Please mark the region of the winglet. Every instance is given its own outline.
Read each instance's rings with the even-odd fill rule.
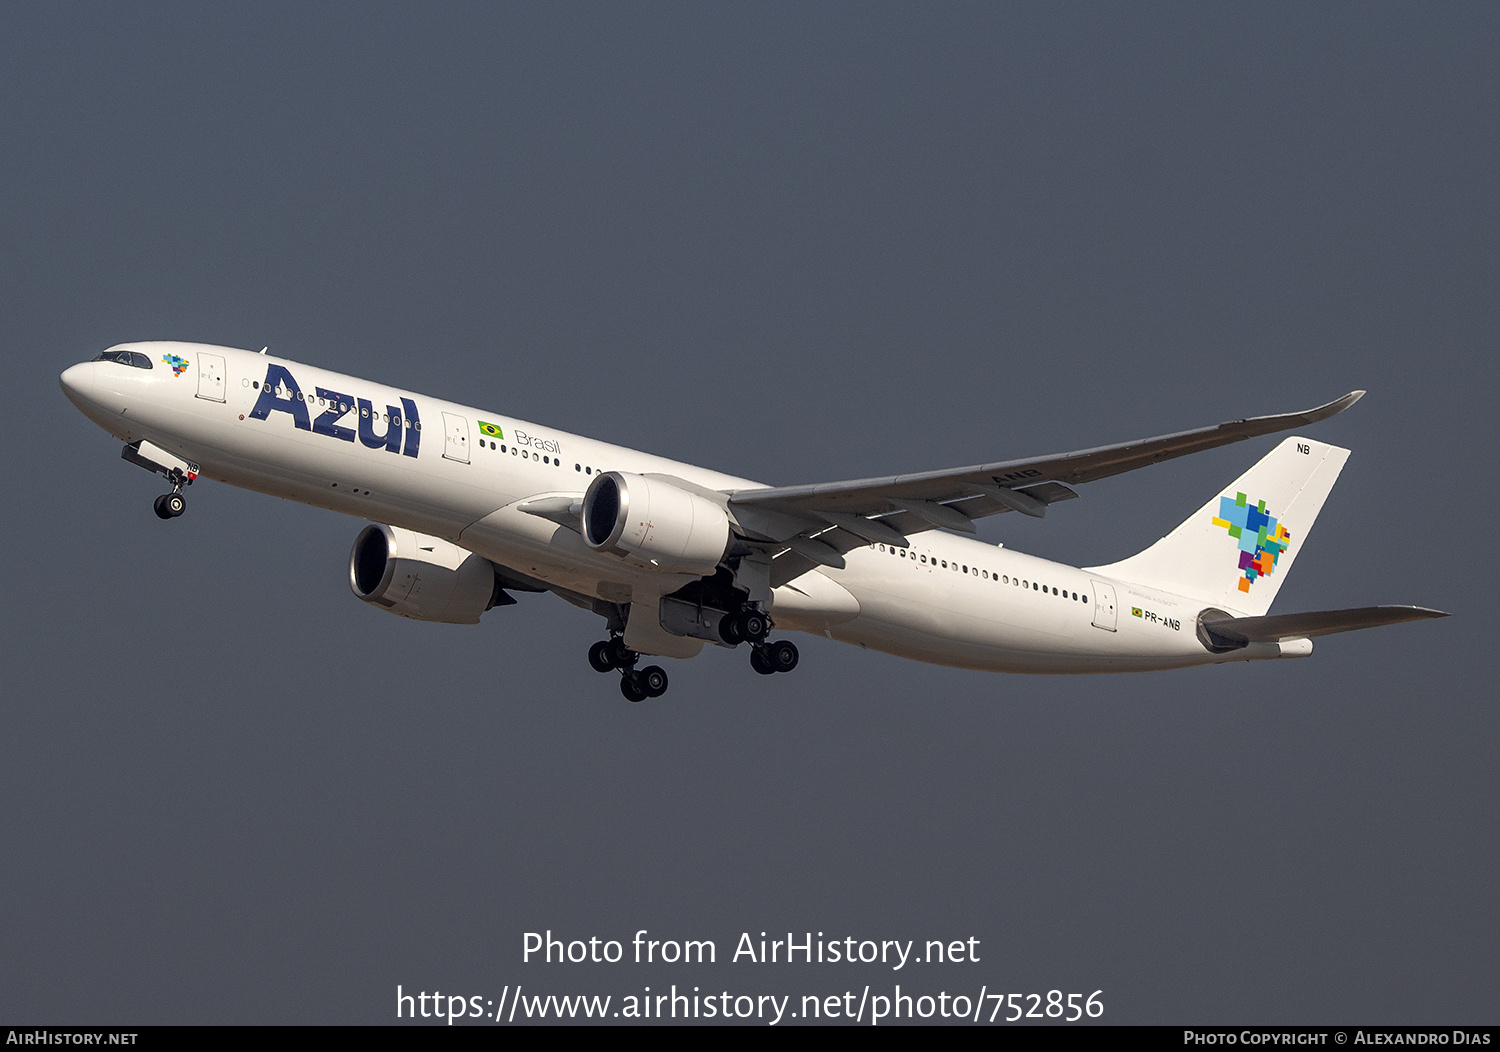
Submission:
[[[1318,409],[1311,411],[1308,415],[1316,420],[1325,419],[1338,414],[1349,408],[1362,398],[1367,392],[1363,390],[1355,390],[1338,399]]]
[[[1363,390],[1355,390],[1326,404],[1299,414],[1278,414],[1272,416],[1249,418],[1252,420],[1271,419],[1275,416],[1280,416],[1298,419],[1302,423],[1313,423],[1335,416],[1352,406],[1367,393]]]

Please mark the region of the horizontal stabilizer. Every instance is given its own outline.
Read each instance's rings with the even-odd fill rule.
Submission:
[[[1362,608],[1265,616],[1214,619],[1204,618],[1201,626],[1216,642],[1235,647],[1257,642],[1280,642],[1291,639],[1306,638],[1417,620],[1449,616],[1446,612],[1414,606],[1387,605]]]

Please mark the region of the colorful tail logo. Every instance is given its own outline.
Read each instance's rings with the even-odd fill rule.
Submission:
[[[1248,502],[1246,494],[1240,491],[1234,500],[1221,496],[1219,516],[1212,518],[1213,524],[1226,529],[1230,537],[1236,539],[1240,551],[1239,567],[1244,573],[1237,586],[1241,592],[1248,593],[1251,585],[1258,578],[1272,573],[1280,554],[1286,550],[1290,541],[1290,534],[1275,518],[1268,514],[1263,500],[1252,506]]]

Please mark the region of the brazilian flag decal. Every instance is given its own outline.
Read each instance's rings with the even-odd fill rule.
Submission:
[[[504,438],[501,428],[496,425],[483,421],[479,421],[478,426],[481,433],[487,436],[500,439]]]
[[[1132,615],[1138,618],[1143,617],[1143,613],[1142,608],[1136,607],[1132,607]]]

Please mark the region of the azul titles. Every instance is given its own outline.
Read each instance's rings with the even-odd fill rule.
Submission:
[[[370,400],[315,386],[313,395],[306,395],[288,369],[280,365],[270,364],[250,418],[266,421],[272,412],[284,412],[290,415],[296,428],[351,443],[357,440],[368,448],[385,450],[414,458],[419,455],[421,428],[417,407],[412,399],[400,397],[401,407],[387,405],[381,413]],[[351,413],[355,414],[350,426],[341,423]]]

